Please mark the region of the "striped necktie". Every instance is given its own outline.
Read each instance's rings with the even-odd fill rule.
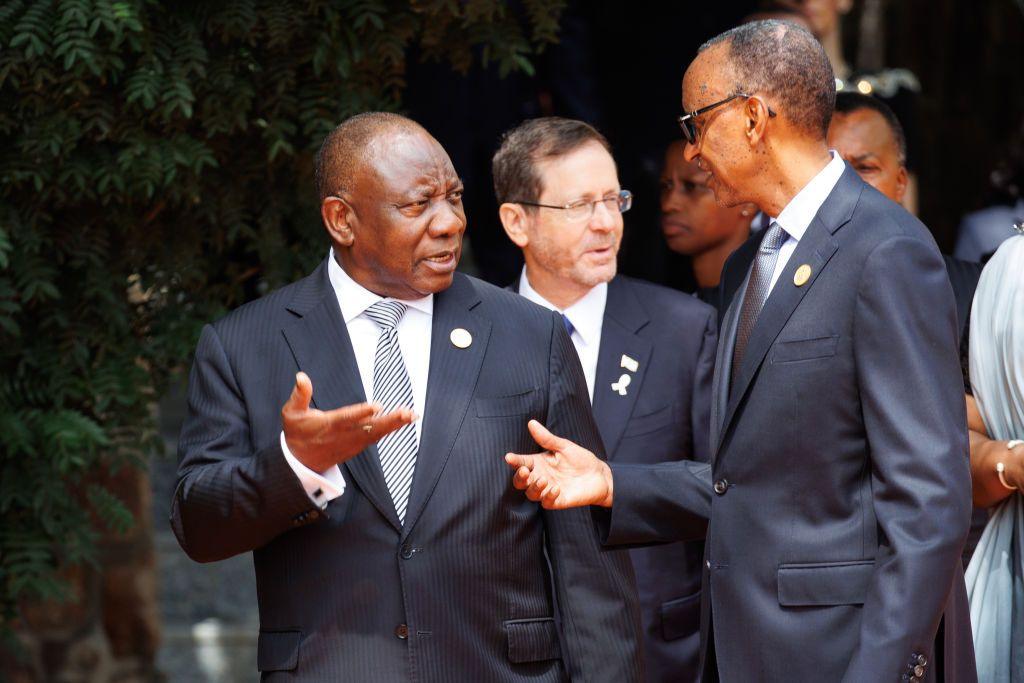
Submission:
[[[742,304],[736,334],[731,371],[730,388],[738,373],[753,328],[770,292],[771,279],[778,260],[779,250],[787,238],[787,234],[777,222],[772,222],[763,238],[752,268]]]
[[[385,414],[400,407],[412,409],[414,404],[412,388],[408,373],[402,357],[398,339],[397,326],[406,311],[406,306],[398,301],[385,299],[373,304],[364,313],[382,329],[376,348],[373,381],[373,400],[381,405]],[[400,522],[404,522],[416,461],[418,446],[415,429],[412,424],[408,424],[384,437],[377,444],[381,467]]]

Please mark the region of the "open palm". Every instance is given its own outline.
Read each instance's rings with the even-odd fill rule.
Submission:
[[[535,441],[546,451],[538,454],[505,454],[506,462],[515,469],[513,483],[516,488],[524,491],[530,500],[537,501],[546,509],[564,509],[592,505],[610,507],[612,500],[612,481],[611,472],[607,465],[590,451],[566,439],[555,436],[536,420],[531,420],[528,428]]]

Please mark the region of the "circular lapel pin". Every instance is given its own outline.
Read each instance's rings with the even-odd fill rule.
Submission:
[[[462,349],[469,347],[472,342],[472,335],[466,329],[460,328],[454,328],[450,334],[450,342],[456,347]]]
[[[798,287],[802,286],[808,282],[812,273],[811,267],[807,264],[802,264],[796,271],[793,278],[794,284]]]

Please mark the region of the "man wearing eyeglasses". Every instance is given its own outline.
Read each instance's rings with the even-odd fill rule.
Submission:
[[[682,459],[707,460],[710,392],[716,341],[715,310],[683,293],[616,274],[616,255],[623,232],[623,213],[631,207],[632,195],[620,187],[609,144],[597,130],[582,121],[549,117],[529,120],[506,134],[492,164],[501,221],[511,240],[524,251],[525,268],[513,288],[529,300],[560,313],[581,360],[594,414],[609,460],[618,463],[651,463]],[[631,551],[641,599],[647,681],[684,682],[698,680],[700,584],[703,544],[697,540]]]
[[[550,509],[592,504],[595,521],[609,545],[631,545],[706,536],[702,615],[702,681],[969,682],[975,680],[969,620],[959,608],[966,600],[960,558],[971,512],[971,486],[954,301],[943,261],[924,224],[869,186],[826,145],[835,96],[834,75],[823,49],[808,31],[786,22],[759,21],[730,30],[702,46],[683,79],[685,156],[702,164],[718,203],[729,207],[750,200],[772,219],[769,227],[729,257],[722,280],[740,283],[722,322],[712,395],[711,466],[674,462],[650,466],[607,464],[534,422],[529,429],[546,453],[508,456],[516,486]]]

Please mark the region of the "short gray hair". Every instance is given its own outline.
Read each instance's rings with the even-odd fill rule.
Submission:
[[[420,124],[404,116],[389,112],[364,112],[346,119],[326,136],[316,156],[314,171],[316,190],[321,201],[328,196],[351,190],[354,175],[366,160],[366,151],[372,141],[385,131],[394,129],[422,131]]]
[[[771,20],[764,20],[746,23],[714,37],[699,48],[698,53],[720,44],[727,43],[729,60],[735,71],[736,83],[732,84],[732,94],[743,91],[750,94],[763,93],[778,99],[780,113],[799,128],[824,139],[827,135],[836,96],[834,72],[826,53],[816,38],[807,30],[790,22]]]

